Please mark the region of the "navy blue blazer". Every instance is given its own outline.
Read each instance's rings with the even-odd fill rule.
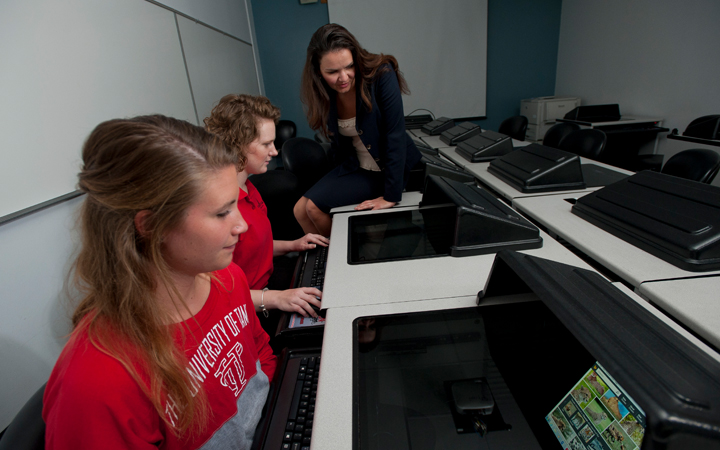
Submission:
[[[370,97],[373,110],[369,110],[360,97],[361,87],[357,82],[361,81],[356,77],[356,129],[361,140],[384,174],[385,184],[383,199],[392,202],[399,202],[410,169],[420,161],[421,155],[411,138],[406,133],[401,93],[396,74],[390,65],[386,65],[387,69],[375,77],[370,86]],[[328,118],[329,138],[331,142],[330,157],[336,164],[342,164],[340,175],[352,172],[360,167],[351,138],[339,134],[336,91],[330,89],[330,108]]]

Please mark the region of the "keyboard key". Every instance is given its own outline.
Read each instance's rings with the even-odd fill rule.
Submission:
[[[283,440],[286,441],[291,441],[293,437],[293,433],[291,432],[286,432],[284,435]]]
[[[297,419],[297,423],[299,424],[303,424],[305,422],[306,418],[305,416],[298,416]]]
[[[291,450],[292,444],[289,442],[284,442],[282,445],[282,450]]]
[[[305,428],[304,433],[304,435],[310,437],[312,433],[312,429],[310,428]]]
[[[302,433],[304,430],[305,429],[303,425],[301,424],[297,424],[295,427],[294,431],[300,433]]]
[[[307,410],[307,409],[302,408],[298,410],[298,416],[306,416],[308,411]]]
[[[302,440],[303,445],[310,445],[310,441],[311,441],[310,437],[307,437],[303,438],[303,442]]]
[[[286,427],[286,431],[292,431],[295,427],[295,422],[293,421],[288,421]]]
[[[301,443],[299,442],[293,442],[292,446],[292,450],[300,450],[301,448]]]
[[[294,442],[295,441],[301,441],[303,438],[302,433],[294,433],[292,438]]]

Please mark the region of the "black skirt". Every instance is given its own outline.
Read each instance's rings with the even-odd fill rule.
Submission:
[[[371,200],[383,196],[384,190],[384,173],[380,171],[371,171],[363,169],[358,169],[349,173],[340,174],[343,166],[338,166],[328,173],[303,195],[312,201],[322,212],[329,213],[332,208],[361,203],[366,200]]]

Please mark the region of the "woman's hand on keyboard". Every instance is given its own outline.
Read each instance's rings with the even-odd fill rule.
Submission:
[[[291,241],[275,240],[273,242],[273,256],[278,256],[286,254],[290,252],[310,250],[318,246],[327,247],[329,244],[329,239],[319,234],[308,233],[304,236],[296,240]]]
[[[329,239],[323,236],[318,234],[309,233],[304,236],[292,242],[295,244],[295,251],[303,251],[315,248],[318,245],[325,247],[329,246]]]
[[[290,289],[282,291],[267,291],[265,295],[265,300],[266,306],[270,309],[274,308],[289,312],[295,312],[307,317],[317,317],[317,313],[313,309],[311,304],[321,308],[321,302],[319,299],[322,295],[321,291],[315,288],[307,287],[302,288]]]

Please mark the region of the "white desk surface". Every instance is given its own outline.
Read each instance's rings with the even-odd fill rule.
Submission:
[[[353,322],[356,318],[366,316],[469,307],[475,306],[477,298],[473,295],[459,297],[400,303],[393,303],[329,309],[327,313],[322,352],[322,366],[320,370],[311,450],[352,449],[353,399]],[[673,329],[714,358],[720,362],[720,355],[700,341],[622,284],[614,283],[620,290],[667,324]]]
[[[460,257],[445,256],[441,257],[351,265],[347,263],[348,243],[348,218],[357,214],[380,214],[392,212],[392,209],[375,212],[361,212],[334,216],[323,290],[323,308],[328,309],[351,306],[402,302],[469,295],[476,295],[479,290],[483,288],[492,266],[496,254]],[[590,268],[587,264],[545,233],[541,232],[543,248],[521,251],[525,253],[585,268]]]
[[[594,122],[590,127],[601,129],[606,126],[635,124],[654,123],[662,124],[663,120],[662,118],[645,117],[626,115],[621,115],[620,121]],[[556,119],[557,122],[568,122],[581,124],[586,123],[591,123],[591,122],[581,120],[565,119]]]
[[[647,282],[640,285],[638,293],[662,309],[716,347],[720,348],[720,277],[715,275],[710,277],[692,278],[652,282]]]
[[[517,198],[528,197],[567,194],[577,195],[579,193],[586,193],[601,189],[603,187],[591,187],[583,189],[562,191],[523,193],[488,171],[490,162],[472,163],[460,155],[455,151],[455,147],[445,147],[439,149],[439,152],[452,161],[463,167],[474,176],[483,184],[489,187],[507,200],[512,201]],[[629,175],[631,175],[635,173],[586,158],[581,158],[581,163],[588,163],[611,169]]]
[[[418,191],[412,191],[408,192],[403,192],[402,194],[401,201],[391,208],[391,210],[394,209],[410,207],[417,207],[422,199],[423,194]],[[343,213],[356,212],[354,208],[358,205],[356,203],[352,205],[348,205],[331,209],[330,214],[333,215],[339,213]]]
[[[552,232],[564,239],[577,248],[636,288],[640,286],[643,282],[670,279],[695,277],[699,275],[718,274],[720,271],[698,273],[683,270],[597,227],[572,213],[571,204],[564,199],[582,196],[575,194],[566,194],[518,198],[513,199],[513,208],[532,218]]]

